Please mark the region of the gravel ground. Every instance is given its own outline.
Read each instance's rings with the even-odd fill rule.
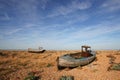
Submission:
[[[97,59],[88,65],[81,67],[79,67],[71,69],[66,68],[62,70],[58,70],[57,67],[56,59],[60,56],[67,53],[80,52],[76,50],[72,51],[67,51],[67,50],[65,51],[46,51],[45,53],[41,54],[29,53],[26,51],[0,51],[1,52],[0,55],[0,80],[24,80],[28,75],[28,73],[33,72],[34,72],[36,77],[37,76],[42,79],[39,80],[60,80],[58,79],[62,76],[74,76],[74,80],[120,80],[120,71],[118,71],[112,70],[108,71],[108,67],[112,64],[109,63],[110,59],[110,58],[106,56],[111,55],[115,57],[114,63],[120,63],[120,54],[115,54],[118,52],[116,51],[97,51],[97,55],[96,53]]]

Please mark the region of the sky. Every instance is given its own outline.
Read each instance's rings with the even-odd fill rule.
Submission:
[[[21,49],[34,48],[43,47],[44,49],[51,50],[78,50],[80,49],[82,45],[88,45],[92,47],[92,49],[98,50],[103,49],[120,49],[120,0],[0,0],[0,49]]]

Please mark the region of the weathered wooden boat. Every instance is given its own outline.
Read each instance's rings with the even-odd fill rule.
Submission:
[[[31,50],[27,52],[34,53],[42,53],[46,51],[44,50]]]
[[[76,53],[70,54],[66,54],[62,56],[58,57],[57,62],[58,69],[60,69],[62,67],[68,67],[72,68],[73,67],[82,66],[88,64],[94,60],[96,56],[95,52],[93,51],[88,50],[86,49],[85,53],[84,51]]]
[[[34,49],[28,48],[28,52],[33,53],[42,53],[46,51],[47,50],[42,49],[44,48]]]

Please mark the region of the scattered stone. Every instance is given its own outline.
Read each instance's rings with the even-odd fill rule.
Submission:
[[[113,64],[110,68],[110,70],[116,70],[120,71],[120,63],[116,64]]]
[[[27,76],[27,78],[26,76],[24,80],[41,80],[41,78],[40,77],[35,75],[37,73],[34,71],[30,72],[29,72]]]
[[[82,66],[78,66],[77,69],[82,69]]]
[[[74,76],[61,76],[59,80],[74,80]]]
[[[95,69],[94,68],[93,72],[97,72],[99,70]]]
[[[7,55],[1,52],[0,51],[0,56],[7,56]]]
[[[116,52],[116,55],[120,55],[120,50]]]

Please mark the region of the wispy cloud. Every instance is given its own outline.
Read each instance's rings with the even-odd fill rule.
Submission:
[[[74,12],[78,10],[84,10],[89,8],[93,5],[88,1],[79,2],[78,0],[75,0],[73,1],[67,5],[64,6],[62,5],[54,9],[53,9],[52,13],[48,15],[48,17],[52,17],[62,15],[66,15],[70,13]]]
[[[18,29],[14,29],[6,33],[7,35],[11,35],[20,31],[21,30],[23,29],[19,28]]]
[[[7,1],[3,1],[0,3],[4,5],[0,5],[1,6],[0,11],[0,12],[4,12],[6,14],[2,14],[2,16],[4,19],[8,19],[9,17],[10,16],[6,13],[12,14],[14,15],[10,15],[12,19],[16,19],[16,17],[18,21],[21,22],[36,22],[42,18],[43,18],[42,13],[42,11],[41,10],[46,8],[47,4],[48,1],[51,1],[49,0],[20,0],[22,1],[14,0],[5,0]],[[6,8],[7,6],[7,10]],[[1,17],[0,19],[2,19]]]
[[[62,1],[56,0],[58,1],[50,0],[19,0],[21,1],[15,0],[1,0],[0,3],[0,32],[0,47],[7,48],[11,48],[11,44],[12,46],[14,44],[13,48],[25,48],[32,47],[41,46],[41,45],[47,49],[78,49],[76,48],[81,46],[80,45],[84,44],[84,43],[89,45],[94,44],[94,46],[102,46],[101,44],[97,44],[101,42],[107,45],[111,45],[115,43],[119,42],[119,38],[117,38],[118,36],[116,38],[111,38],[111,36],[114,37],[114,33],[118,34],[119,36],[120,30],[120,23],[119,25],[120,19],[118,14],[119,12],[120,6],[120,1],[118,0],[110,0],[100,1],[100,2],[95,0],[89,1],[91,0],[67,0],[60,2]],[[100,13],[96,11],[100,11],[102,13]],[[110,42],[113,41],[113,43]],[[93,7],[96,6],[98,7]]]
[[[51,39],[55,39],[54,40],[58,39],[58,41],[62,41],[66,43],[70,41],[78,40],[83,39],[89,39],[103,35],[107,35],[112,33],[120,31],[120,24],[116,24],[116,25],[109,22],[108,23],[104,22],[96,25],[86,26],[81,28],[81,27],[76,28],[78,29],[72,28],[74,29],[70,28],[67,28],[63,30],[59,31],[60,30],[53,31],[49,33],[49,31],[47,35],[49,35],[49,37],[45,37],[50,39],[47,40]],[[53,36],[50,36],[51,34]]]
[[[73,19],[73,23],[70,19],[70,22],[68,19],[68,23],[63,24],[59,24],[45,25],[31,24],[27,24],[26,26],[27,30],[30,29],[32,29],[32,34],[30,35],[36,35],[36,37],[39,37],[41,35],[44,40],[46,39],[48,40],[52,40],[50,39],[54,40],[58,39],[58,41],[64,40],[68,41],[66,40],[70,41],[68,40],[84,39],[87,39],[102,35],[111,33],[116,31],[120,31],[120,24],[118,23],[114,24],[116,23],[111,23],[111,21],[105,20],[107,21],[102,21],[101,23],[93,25],[79,27],[79,25],[75,27],[74,24],[74,22],[78,22],[80,21],[79,18],[81,19],[79,16],[77,20],[77,17],[75,17],[76,20],[74,21]],[[69,26],[69,28],[67,27],[65,26]],[[66,39],[63,38],[67,37],[66,38]],[[83,18],[84,20],[84,17]],[[60,28],[61,27],[63,28]]]
[[[77,0],[72,2],[72,7],[75,9],[84,10],[90,8],[92,6],[91,2],[88,1],[80,2]]]
[[[106,0],[101,6],[101,8],[105,9],[105,11],[110,12],[119,11],[120,9],[120,0]]]
[[[80,27],[76,29],[68,28],[61,30],[57,29],[59,28],[55,28],[49,29],[48,27],[50,26],[47,26],[43,28],[44,27],[40,28],[41,27],[37,28],[38,26],[37,24],[36,27],[27,27],[27,31],[25,32],[24,36],[20,33],[22,36],[21,38],[17,35],[12,38],[7,41],[8,45],[9,44],[12,42],[17,43],[17,41],[21,42],[19,43],[19,47],[22,46],[23,46],[23,44],[29,43],[31,45],[24,46],[25,49],[26,48],[31,47],[42,46],[47,49],[74,49],[74,48],[78,49],[79,46],[86,43],[87,44],[91,44],[95,42],[100,42],[100,40],[96,41],[96,38],[94,41],[94,37],[104,36],[105,35],[115,32],[120,31],[120,29],[119,24],[114,25],[109,23],[99,23],[101,24],[93,25],[86,27],[80,28]],[[14,29],[12,30],[8,30],[11,32],[5,33],[9,35],[12,34],[10,35],[17,33],[18,33],[24,29]],[[102,39],[104,43],[107,39]],[[6,44],[5,48],[7,46]],[[47,31],[46,29],[47,27]],[[42,33],[41,31],[42,29]],[[16,44],[15,46],[17,46]],[[95,46],[94,44],[93,46]],[[90,42],[92,43],[89,43]],[[70,46],[72,47],[69,47]]]
[[[67,20],[68,19],[66,24],[69,26],[76,23],[76,22],[80,22],[78,23],[83,22],[89,19],[91,17],[87,14],[77,14],[70,16],[66,16]]]
[[[46,9],[47,3],[51,0],[41,0],[40,4],[42,5],[40,5],[42,9]]]
[[[52,38],[48,38],[47,40],[50,40],[50,44],[49,41],[45,41],[48,42],[49,45],[56,43],[59,44],[59,42],[62,46],[59,47],[65,46],[63,47],[65,48],[71,48],[67,46],[73,45],[72,46],[72,47],[76,47],[74,46],[75,44],[78,48],[78,46],[86,43],[87,44],[93,45],[93,43],[94,43],[98,44],[100,42],[105,43],[107,45],[112,45],[110,41],[114,41],[115,40],[110,40],[111,38],[104,39],[103,37],[106,35],[113,34],[111,33],[119,32],[120,30],[119,24],[115,25],[106,24],[102,23],[104,24],[100,24],[87,27],[83,28],[78,28],[75,30],[71,31],[71,29],[69,29],[65,31],[60,31],[61,33],[60,35],[58,32],[54,32],[56,33],[51,35],[56,35]],[[99,38],[101,35],[103,39],[99,40]],[[98,39],[95,39],[95,37],[98,37]],[[59,36],[61,38],[58,38]],[[64,38],[63,36],[64,34]],[[57,35],[58,37],[56,37]],[[98,43],[96,43],[97,41]]]
[[[72,38],[81,39],[86,39],[93,38],[97,36],[109,34],[117,31],[120,31],[120,24],[113,24],[109,22],[111,21],[107,22],[103,22],[99,24],[95,25],[90,25],[92,26],[87,27],[80,29],[82,28],[76,29],[78,30],[71,35],[75,37]]]
[[[23,29],[21,28],[9,28],[7,29],[1,29],[0,31],[1,35],[4,35],[9,36],[17,33]]]
[[[0,20],[4,21],[9,20],[10,20],[10,18],[7,13],[4,12],[3,14],[1,11],[0,16]]]

